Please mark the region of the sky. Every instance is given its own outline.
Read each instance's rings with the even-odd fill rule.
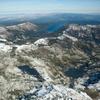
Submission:
[[[60,13],[58,12],[74,13],[100,13],[100,0],[0,0],[0,14],[5,13],[50,13],[55,12]]]

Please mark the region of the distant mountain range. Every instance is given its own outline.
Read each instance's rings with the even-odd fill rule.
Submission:
[[[26,14],[28,15],[23,14],[15,15],[17,14],[11,15],[6,15],[8,14],[4,15],[1,15],[0,20],[0,24],[3,25],[10,25],[22,23],[28,21],[34,23],[42,24],[49,23],[61,22],[68,23],[87,24],[99,24],[100,22],[100,15],[98,14],[99,15],[92,14],[88,15],[90,14],[79,14],[63,13],[52,13],[54,14],[50,13],[52,14]]]

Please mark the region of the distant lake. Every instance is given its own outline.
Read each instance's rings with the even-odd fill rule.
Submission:
[[[63,22],[59,23],[54,23],[50,25],[49,24],[47,30],[48,32],[49,33],[56,32],[58,30],[62,28],[65,24],[66,23]]]

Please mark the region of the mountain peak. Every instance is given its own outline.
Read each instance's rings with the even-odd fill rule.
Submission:
[[[30,31],[36,31],[38,27],[36,27],[38,26],[29,22],[25,22],[27,23],[22,23],[17,25],[7,26],[7,29],[12,30],[25,31],[25,30]]]

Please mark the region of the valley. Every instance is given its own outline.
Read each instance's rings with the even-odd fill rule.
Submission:
[[[10,20],[0,20],[0,99],[3,100],[99,100],[100,98],[100,20],[100,16],[83,15],[67,14],[55,14],[51,16],[51,15],[34,18],[24,18],[22,22],[18,19]]]

